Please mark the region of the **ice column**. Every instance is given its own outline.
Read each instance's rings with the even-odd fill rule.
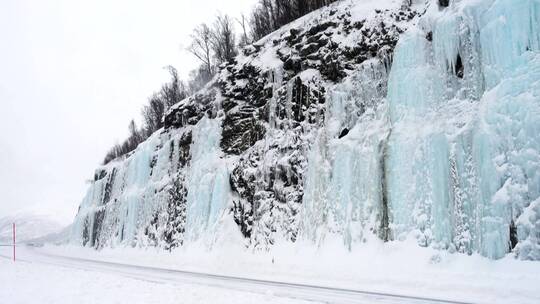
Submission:
[[[216,231],[216,227],[229,201],[230,192],[229,177],[228,170],[225,162],[221,157],[220,143],[221,137],[221,121],[218,119],[211,119],[204,117],[195,127],[193,133],[193,143],[191,147],[192,158],[189,167],[189,172],[187,176],[187,187],[188,191],[187,200],[187,210],[186,239],[190,241],[194,241],[199,239],[204,236],[212,236]]]
[[[382,199],[383,159],[382,153],[388,132],[386,111],[382,110],[386,105],[382,100],[385,92],[386,84],[386,76],[384,64],[376,59],[365,62],[357,72],[343,83],[331,89],[326,98],[327,112],[324,126],[315,132],[315,139],[308,157],[308,165],[304,190],[302,217],[302,233],[310,240],[320,244],[324,241],[336,239],[335,235],[339,235],[345,247],[350,248],[355,244],[365,241],[380,229],[377,219],[382,216]]]

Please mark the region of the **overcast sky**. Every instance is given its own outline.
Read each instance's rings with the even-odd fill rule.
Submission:
[[[185,51],[192,30],[198,23],[211,21],[218,12],[234,15],[250,10],[256,0],[95,0],[91,1],[61,0],[0,0],[0,216],[31,210],[55,216],[66,223],[72,220],[88,186],[85,181],[92,178],[94,170],[112,145],[126,136],[128,123],[131,118],[140,119],[140,111],[148,96],[169,78],[163,66],[173,64],[184,78],[196,65],[196,59]]]

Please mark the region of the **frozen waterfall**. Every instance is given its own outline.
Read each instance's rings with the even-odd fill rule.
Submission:
[[[309,160],[303,212],[305,235],[319,243],[326,233],[336,232],[343,236],[346,246],[363,239],[366,228],[385,238],[400,240],[411,237],[416,239],[419,245],[468,253],[478,252],[490,258],[501,258],[515,246],[521,258],[539,259],[540,255],[539,219],[540,153],[540,1],[497,0],[493,1],[453,1],[449,8],[442,10],[433,4],[417,25],[404,34],[397,45],[390,74],[368,79],[355,79],[334,88],[328,99],[329,115],[324,128],[319,130]],[[368,97],[350,92],[369,92],[365,88],[388,79],[387,96],[375,107],[364,106]],[[347,136],[337,139],[340,130],[346,127],[351,130]]]

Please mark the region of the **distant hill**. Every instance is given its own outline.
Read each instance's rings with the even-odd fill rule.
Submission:
[[[46,216],[37,215],[35,214],[24,213],[0,218],[0,243],[12,242],[12,223],[16,223],[17,242],[24,242],[52,234],[58,233],[64,229],[62,225]]]

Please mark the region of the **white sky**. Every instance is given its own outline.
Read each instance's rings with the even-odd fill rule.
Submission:
[[[148,96],[169,78],[163,67],[172,63],[184,78],[196,65],[196,59],[183,50],[189,43],[189,35],[194,27],[201,22],[211,22],[218,11],[236,16],[243,11],[248,13],[256,0],[95,0],[91,1],[61,0],[0,0],[0,217],[22,211],[30,210],[53,215],[65,222],[72,220],[87,188],[85,180],[92,178],[94,170],[112,145],[126,136],[128,123],[131,118],[140,119],[140,111]]]

